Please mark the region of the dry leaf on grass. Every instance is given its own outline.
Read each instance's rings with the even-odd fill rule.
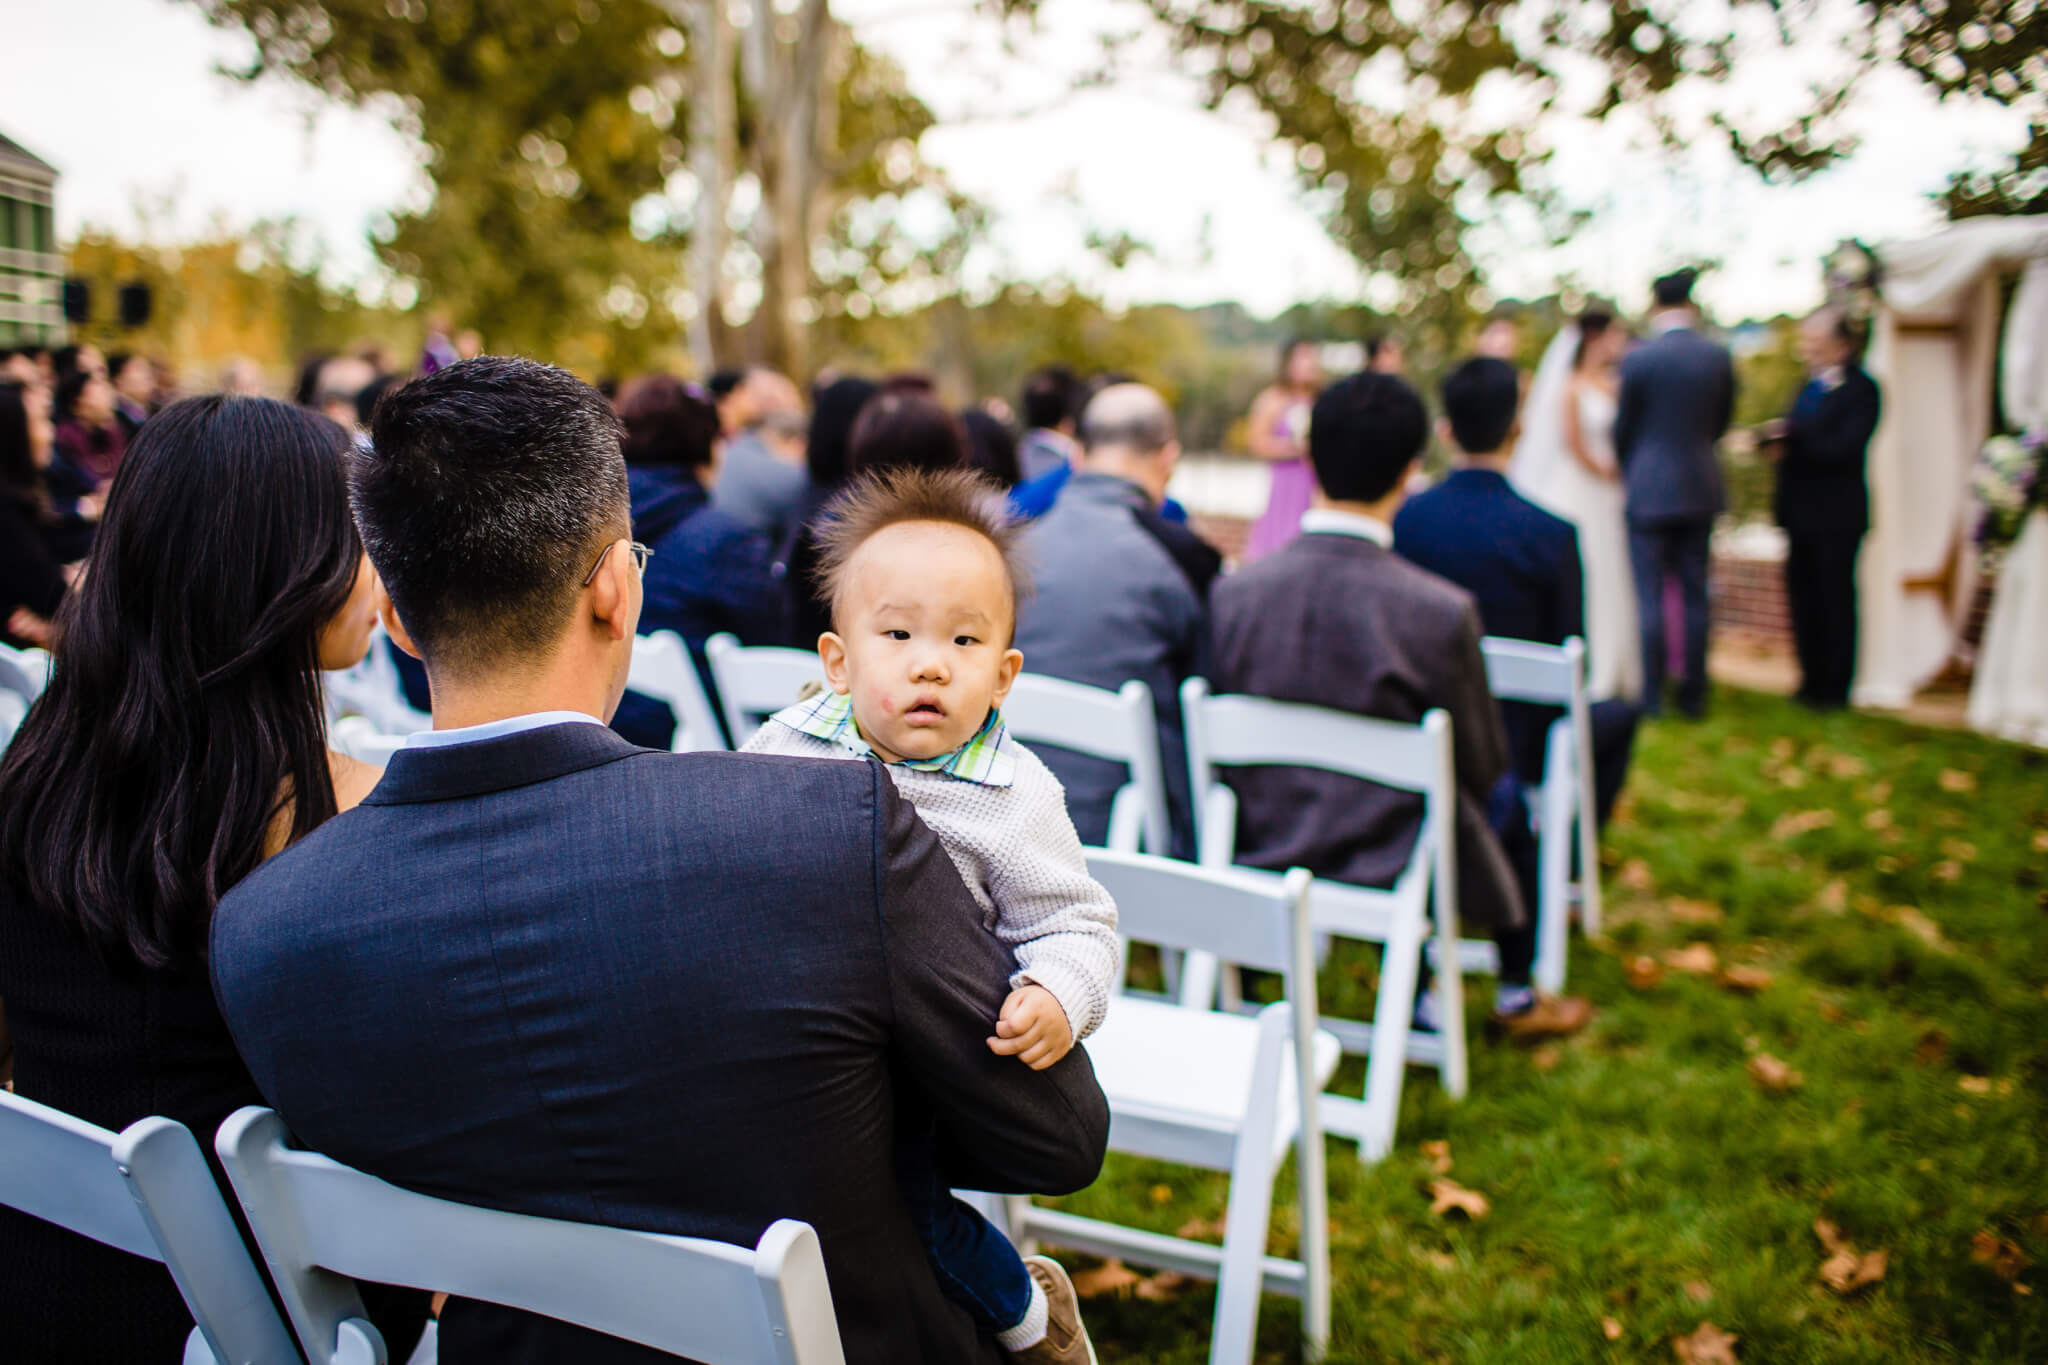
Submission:
[[[1459,1263],[1456,1257],[1448,1252],[1433,1249],[1422,1253],[1422,1258],[1431,1266],[1441,1272],[1449,1272],[1459,1268]]]
[[[1804,769],[1796,766],[1787,766],[1778,773],[1778,780],[1783,787],[1792,790],[1801,789],[1807,784],[1808,776]]]
[[[1884,911],[1884,917],[1905,929],[1929,948],[1945,954],[1953,953],[1954,945],[1947,940],[1939,925],[1918,909],[1910,906],[1893,906]]]
[[[1648,891],[1654,883],[1654,878],[1648,863],[1642,858],[1631,859],[1622,866],[1618,875],[1619,884],[1627,890],[1641,892]]]
[[[1985,1266],[2005,1280],[2014,1281],[2032,1264],[2025,1252],[2013,1242],[2002,1239],[1987,1227],[1973,1234],[1971,1256],[1973,1262]]]
[[[1958,1088],[1972,1096],[1983,1097],[1991,1094],[1993,1086],[1991,1078],[1984,1076],[1965,1075],[1958,1078]]]
[[[1787,1093],[1803,1083],[1803,1075],[1783,1061],[1768,1053],[1759,1053],[1748,1060],[1747,1067],[1748,1073],[1754,1082],[1766,1092],[1774,1095]]]
[[[1706,1281],[1694,1280],[1685,1283],[1682,1288],[1687,1298],[1694,1303],[1703,1305],[1711,1301],[1713,1297],[1712,1287]]]
[[[1723,911],[1713,904],[1688,898],[1673,898],[1666,903],[1666,913],[1673,922],[1696,925],[1719,924],[1725,919]]]
[[[1829,913],[1840,913],[1846,909],[1848,902],[1848,891],[1846,881],[1838,878],[1828,883],[1817,896],[1815,903],[1818,908]]]
[[[1857,779],[1867,775],[1868,767],[1861,759],[1848,755],[1835,755],[1828,761],[1828,769],[1831,776],[1838,780],[1848,781]]]
[[[1453,1159],[1449,1142],[1445,1140],[1433,1140],[1424,1142],[1421,1146],[1421,1152],[1433,1171],[1439,1175],[1446,1175],[1453,1169]]]
[[[1865,828],[1872,831],[1884,830],[1893,826],[1895,818],[1889,808],[1879,807],[1866,812],[1861,822]]]
[[[1843,1236],[1839,1228],[1828,1219],[1817,1219],[1812,1228],[1828,1256],[1820,1268],[1819,1275],[1823,1282],[1838,1295],[1846,1297],[1883,1280],[1888,1266],[1888,1252],[1883,1250],[1862,1253]]]
[[[1954,884],[1962,879],[1964,869],[1960,862],[1952,859],[1947,859],[1936,864],[1930,871],[1934,879],[1945,884]]]
[[[2048,830],[2038,830],[2032,835],[2031,846],[2033,852],[2048,854]]]
[[[1712,975],[1719,969],[1719,958],[1712,946],[1700,941],[1681,949],[1667,950],[1662,957],[1665,965],[1676,971],[1693,974]]]
[[[1916,1063],[1923,1066],[1930,1065],[1945,1056],[1948,1048],[1948,1040],[1945,1034],[1938,1029],[1924,1032],[1915,1044],[1914,1057]]]
[[[1220,1241],[1224,1233],[1224,1224],[1222,1219],[1197,1217],[1186,1221],[1176,1230],[1176,1236],[1186,1240],[1209,1241]]]
[[[1732,965],[1721,971],[1716,980],[1723,988],[1740,993],[1757,993],[1769,987],[1773,980],[1772,972],[1759,967],[1744,965]]]
[[[1938,784],[1942,791],[1959,794],[1974,792],[1978,784],[1976,776],[1969,772],[1956,769],[1943,769],[1939,775]]]
[[[1624,972],[1628,985],[1637,990],[1647,990],[1657,985],[1663,977],[1663,968],[1655,959],[1645,955],[1638,955],[1629,959],[1624,965]]]
[[[1676,1358],[1683,1365],[1739,1365],[1734,1348],[1740,1336],[1725,1332],[1709,1321],[1703,1321],[1690,1335],[1673,1338],[1672,1344]]]
[[[1176,1298],[1196,1282],[1191,1277],[1178,1271],[1166,1271],[1141,1280],[1134,1288],[1134,1295],[1140,1299],[1155,1302],[1163,1302]]]
[[[1454,1212],[1462,1213],[1473,1221],[1483,1220],[1490,1212],[1490,1202],[1483,1194],[1463,1187],[1448,1179],[1438,1179],[1430,1182],[1428,1187],[1432,1200],[1430,1212],[1444,1217]]]
[[[1532,1054],[1532,1062],[1537,1071],[1546,1073],[1554,1071],[1561,1062],[1562,1052],[1556,1045],[1543,1045]]]
[[[1788,813],[1776,819],[1770,831],[1772,841],[1783,842],[1814,831],[1831,827],[1836,823],[1836,813],[1832,810],[1823,809],[1810,811]]]
[[[1611,1342],[1620,1340],[1623,1334],[1622,1324],[1617,1320],[1611,1317],[1603,1317],[1601,1323],[1602,1337]]]
[[[1117,1259],[1110,1259],[1093,1269],[1071,1276],[1076,1294],[1082,1298],[1093,1298],[1135,1287],[1142,1278]]]
[[[1979,850],[1972,842],[1958,838],[1950,837],[1942,839],[1940,847],[1945,857],[1967,864],[1975,861],[1979,855]]]

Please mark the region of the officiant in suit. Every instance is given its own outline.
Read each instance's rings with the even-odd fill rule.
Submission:
[[[1840,308],[1826,306],[1805,320],[1799,342],[1810,376],[1786,418],[1761,432],[1762,447],[1777,463],[1775,518],[1788,536],[1785,582],[1801,678],[1798,700],[1818,710],[1847,706],[1856,662],[1858,615],[1855,575],[1860,544],[1869,527],[1869,498],[1865,470],[1867,451],[1880,416],[1880,388],[1860,365],[1864,331]]]
[[[1710,627],[1708,581],[1712,527],[1725,505],[1725,489],[1716,449],[1734,414],[1735,378],[1729,351],[1698,333],[1699,314],[1690,297],[1695,275],[1689,270],[1662,277],[1652,288],[1657,310],[1649,327],[1652,339],[1624,359],[1615,434],[1616,449],[1627,489],[1626,512],[1644,655],[1644,713],[1658,714],[1667,670],[1663,591],[1667,575],[1677,578],[1683,605],[1684,671],[1676,699],[1682,712],[1693,719],[1704,715],[1708,693],[1707,660]]]

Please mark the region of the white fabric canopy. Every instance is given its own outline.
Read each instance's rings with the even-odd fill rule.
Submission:
[[[1972,468],[1992,425],[1993,366],[2000,361],[2000,278],[2026,269],[2029,286],[2016,301],[2004,348],[2004,389],[2009,416],[2023,422],[2022,404],[2035,399],[2048,406],[2048,275],[2036,264],[2048,262],[2048,216],[1969,219],[1927,239],[1882,247],[1883,299],[1869,364],[1883,391],[1883,415],[1868,458],[1874,521],[1859,566],[1862,612],[1856,699],[1861,704],[1900,708],[1947,663],[1975,587],[1974,505],[1968,493]],[[2048,649],[2048,621],[2036,616],[2020,632],[2034,650]]]

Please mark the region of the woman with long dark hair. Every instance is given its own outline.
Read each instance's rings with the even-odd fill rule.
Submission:
[[[116,416],[116,392],[102,371],[80,369],[64,375],[59,381],[55,393],[56,445],[65,462],[91,480],[95,490],[106,488],[120,465],[127,442]]]
[[[51,450],[46,417],[39,432],[35,400],[19,385],[0,385],[0,641],[12,646],[48,646],[53,640],[52,622],[67,590],[66,577],[44,531],[56,519],[42,477]]]
[[[830,629],[829,617],[814,597],[814,573],[818,556],[811,534],[811,524],[849,479],[853,431],[862,413],[882,391],[876,383],[860,377],[843,377],[816,391],[805,453],[809,482],[804,503],[781,550],[785,620],[783,644],[802,649],[814,649],[819,635]]]
[[[158,1113],[188,1124],[210,1155],[212,1133],[238,1106],[263,1102],[213,1001],[206,969],[207,930],[218,899],[258,865],[366,795],[378,772],[327,750],[319,671],[360,661],[375,617],[379,591],[351,518],[344,475],[349,436],[329,420],[275,401],[217,396],[180,401],[148,422],[117,472],[88,570],[58,615],[59,643],[49,684],[0,762],[0,994],[14,1039],[17,1092],[112,1130]],[[33,1360],[174,1360],[191,1322],[165,1270],[38,1222],[0,1210],[0,1278],[9,1298],[8,1350]]]

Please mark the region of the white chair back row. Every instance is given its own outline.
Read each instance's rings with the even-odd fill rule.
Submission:
[[[0,1203],[122,1251],[165,1264],[196,1323],[183,1352],[186,1365],[218,1361],[225,1365],[286,1365],[301,1360],[295,1343],[276,1311],[194,1137],[184,1126],[164,1118],[146,1118],[117,1134],[11,1093],[0,1094]]]
[[[358,717],[380,733],[401,736],[432,728],[431,715],[414,707],[407,696],[392,650],[397,648],[380,624],[372,632],[365,658],[351,668],[323,674],[323,687],[330,724],[346,717]]]
[[[12,693],[26,703],[31,703],[40,696],[47,684],[52,662],[49,652],[36,648],[18,649],[0,643],[0,692]]]

